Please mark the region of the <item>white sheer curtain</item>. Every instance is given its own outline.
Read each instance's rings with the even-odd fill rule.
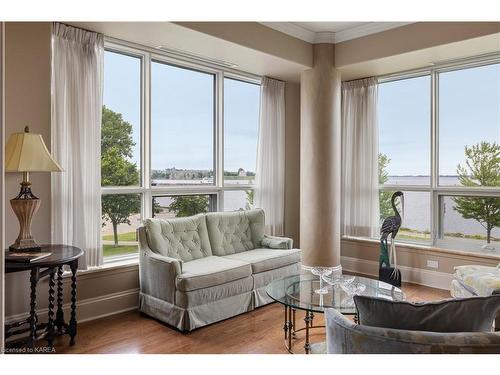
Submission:
[[[285,83],[265,76],[262,81],[261,88],[260,120],[259,125],[256,175],[255,206],[264,209],[266,218],[266,232],[271,235],[283,235],[284,227],[284,194],[285,142]]]
[[[372,237],[377,236],[379,223],[378,166],[378,134],[377,105],[378,83],[375,77],[342,83],[342,126],[343,160],[343,195],[344,213],[343,234],[350,236]]]
[[[55,159],[59,161],[65,172],[52,175],[52,242],[76,246],[84,250],[86,256],[79,262],[82,269],[102,265],[102,254],[100,233],[101,227],[100,134],[102,110],[103,70],[103,58],[104,52],[103,35],[58,23],[54,23],[52,34],[52,81],[51,104],[51,127],[52,153]]]

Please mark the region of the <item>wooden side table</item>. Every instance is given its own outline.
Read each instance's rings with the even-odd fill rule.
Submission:
[[[76,247],[64,245],[41,245],[43,252],[51,252],[51,256],[29,263],[5,262],[5,273],[25,271],[30,271],[30,313],[28,318],[17,322],[5,325],[5,333],[6,347],[11,347],[26,344],[28,348],[33,349],[38,339],[46,339],[49,348],[53,348],[53,341],[56,336],[67,334],[70,336],[70,345],[74,345],[77,331],[76,308],[76,274],[78,266],[78,259],[83,255],[83,251]],[[49,278],[48,322],[39,324],[36,308],[36,294],[38,281],[48,276]],[[65,323],[63,309],[63,268],[66,264],[71,269],[71,310],[69,323]],[[8,337],[29,332],[28,339],[7,341]],[[56,273],[57,275],[57,309],[54,316],[55,289]]]

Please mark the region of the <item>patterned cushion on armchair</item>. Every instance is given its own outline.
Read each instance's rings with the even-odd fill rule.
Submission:
[[[479,265],[466,265],[455,267],[455,278],[467,289],[475,295],[484,296],[488,296],[494,294],[500,294],[500,265],[496,267],[491,267]]]

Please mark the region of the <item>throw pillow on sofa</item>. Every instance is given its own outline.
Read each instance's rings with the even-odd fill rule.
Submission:
[[[281,238],[269,236],[265,235],[261,242],[262,246],[272,249],[288,249],[289,247],[289,239],[287,238]]]
[[[380,298],[357,295],[354,298],[358,314],[359,323],[363,325],[395,329],[438,332],[484,332],[491,331],[497,310],[500,309],[500,295],[485,297],[475,297],[459,299],[453,299],[435,302],[415,303],[400,301],[392,301]]]

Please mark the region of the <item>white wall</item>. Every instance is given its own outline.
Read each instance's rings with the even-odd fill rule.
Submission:
[[[50,150],[50,35],[51,25],[47,22],[32,23],[8,22],[5,25],[4,45],[5,57],[5,136],[8,137],[11,133],[22,131],[25,125],[29,125],[32,132],[41,134]],[[33,221],[32,232],[38,243],[50,243],[50,175],[46,173],[32,173],[33,192],[42,200],[41,207]],[[7,247],[14,242],[18,234],[19,228],[18,221],[10,206],[10,199],[18,194],[21,175],[17,173],[7,173],[5,177],[5,195],[2,201],[5,208],[5,237],[3,243]],[[12,313],[12,308],[29,297],[29,276],[27,272],[7,274],[5,278],[5,308],[7,317]],[[23,307],[23,311],[28,311],[29,304]]]

